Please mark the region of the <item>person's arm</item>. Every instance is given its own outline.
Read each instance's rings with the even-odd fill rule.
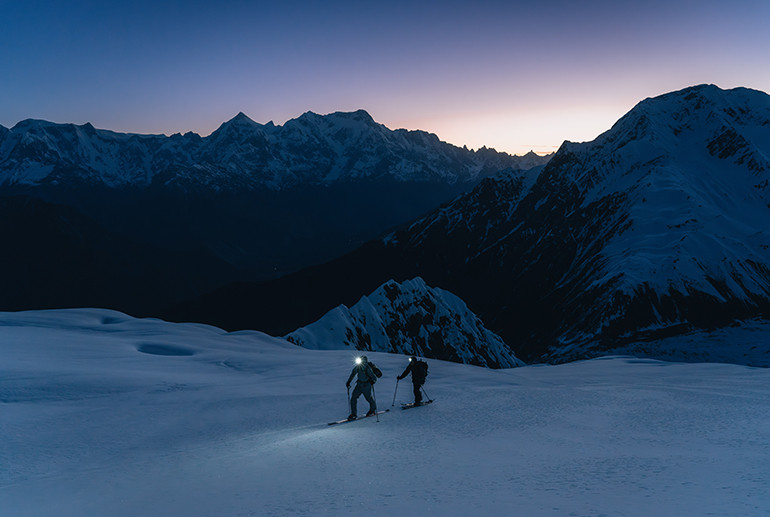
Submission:
[[[351,382],[355,375],[357,371],[357,367],[354,367],[352,370],[350,375],[346,383],[346,386],[349,387],[351,383]]]
[[[410,361],[403,373],[397,378],[400,380],[404,378],[410,373],[412,366],[412,362]]]

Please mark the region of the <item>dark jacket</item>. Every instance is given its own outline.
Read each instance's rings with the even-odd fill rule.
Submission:
[[[404,378],[411,373],[412,377],[412,382],[415,384],[422,384],[426,381],[427,368],[427,364],[423,361],[416,360],[414,361],[410,361],[403,373],[398,377],[399,380]]]
[[[373,384],[376,382],[377,378],[374,372],[370,366],[368,362],[363,362],[354,366],[352,371],[348,379],[346,384],[349,385],[353,378],[357,374],[358,376],[357,383],[368,383]]]

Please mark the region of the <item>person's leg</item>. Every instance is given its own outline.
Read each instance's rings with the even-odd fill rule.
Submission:
[[[365,384],[363,388],[362,393],[369,404],[369,410],[368,414],[373,414],[376,410],[376,404],[374,399],[372,395],[372,384]]]
[[[353,417],[357,416],[357,400],[362,393],[361,386],[363,386],[359,383],[356,383],[356,385],[352,392],[350,404],[351,408],[351,416]]]
[[[422,400],[421,388],[421,384],[413,383],[413,389],[415,404],[420,404]]]

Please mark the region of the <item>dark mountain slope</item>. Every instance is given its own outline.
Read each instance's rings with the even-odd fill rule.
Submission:
[[[69,208],[26,197],[0,197],[0,240],[4,245],[0,260],[0,271],[4,272],[0,281],[0,310],[14,310],[77,307],[112,307],[137,315],[151,314],[170,303],[197,295],[240,276],[240,272],[199,250],[171,252],[134,242],[124,236],[111,233],[94,221]],[[216,271],[216,275],[201,275],[202,271]]]

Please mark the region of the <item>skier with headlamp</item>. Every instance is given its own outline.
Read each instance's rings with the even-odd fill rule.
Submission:
[[[427,375],[428,367],[427,363],[421,360],[418,360],[416,356],[412,356],[409,358],[409,362],[403,373],[396,378],[400,380],[411,374],[412,376],[413,392],[415,401],[414,402],[415,406],[421,405],[422,399],[421,387],[425,383]]]
[[[347,388],[350,388],[353,377],[357,375],[357,381],[350,399],[350,407],[351,413],[347,419],[352,420],[357,419],[357,400],[362,394],[369,404],[369,410],[366,415],[367,417],[376,413],[376,403],[372,395],[373,385],[377,381],[377,376],[368,361],[367,356],[361,356],[356,359],[356,363],[346,383]]]

